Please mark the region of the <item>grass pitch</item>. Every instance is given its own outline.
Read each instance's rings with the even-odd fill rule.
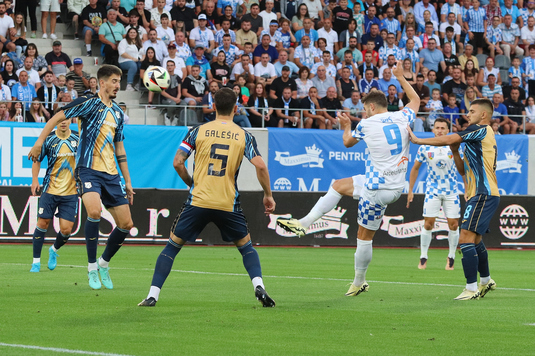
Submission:
[[[0,250],[0,355],[49,355],[75,353],[81,354],[170,355],[336,355],[347,354],[394,355],[453,355],[457,354],[530,355],[534,354],[535,313],[533,273],[534,251],[489,251],[491,274],[499,288],[478,301],[459,302],[453,300],[465,287],[459,254],[454,271],[444,271],[447,250],[431,250],[427,270],[418,270],[419,249],[376,249],[367,276],[371,291],[355,297],[344,296],[353,275],[353,248],[257,248],[261,259],[266,289],[277,302],[276,308],[262,308],[254,297],[253,288],[243,267],[240,253],[233,247],[185,247],[179,254],[155,308],[143,308],[136,305],[147,295],[156,259],[163,246],[124,246],[110,264],[115,290],[92,291],[87,285],[85,245],[67,245],[61,249],[56,271],[49,271],[46,266],[48,255],[47,243],[43,249],[41,273],[30,273],[31,245],[1,245]],[[37,349],[23,348],[23,345],[41,347]]]

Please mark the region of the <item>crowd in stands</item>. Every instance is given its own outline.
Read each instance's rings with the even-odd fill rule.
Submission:
[[[435,118],[443,117],[450,121],[453,131],[461,131],[466,125],[471,102],[477,98],[488,97],[495,105],[494,131],[502,134],[535,133],[535,0],[400,0],[68,0],[66,20],[72,21],[74,38],[84,40],[86,56],[104,56],[105,63],[117,65],[126,73],[127,91],[140,90],[139,79],[152,64],[167,68],[171,76],[171,85],[156,102],[155,93],[149,93],[149,107],[159,104],[171,105],[164,116],[166,125],[177,125],[179,111],[202,107],[203,121],[214,120],[213,94],[225,85],[239,93],[236,122],[245,127],[296,127],[330,129],[337,127],[336,111],[347,110],[355,125],[366,115],[360,100],[372,90],[380,90],[388,97],[388,110],[395,111],[402,109],[406,99],[399,82],[392,74],[392,67],[402,60],[404,76],[421,98],[420,115],[414,126],[415,131],[431,130]],[[14,12],[10,1],[0,2],[0,47],[3,51],[0,99],[0,118],[21,120],[10,100],[24,101],[27,121],[46,121],[57,108],[87,92],[97,93],[97,82],[84,72],[82,58],[71,59],[63,52],[54,32],[56,17],[60,10],[59,0],[41,0],[43,38],[53,38],[52,49],[38,48],[27,40],[26,17],[29,12],[32,39],[36,36],[35,0],[17,0]],[[101,42],[101,53],[92,53],[92,41]],[[35,97],[44,103],[40,111],[32,102]],[[52,31],[47,36],[47,18]],[[50,51],[43,57],[38,51]]]

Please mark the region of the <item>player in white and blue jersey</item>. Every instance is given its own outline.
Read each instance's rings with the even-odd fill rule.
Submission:
[[[431,146],[420,146],[410,176],[407,203],[407,209],[414,198],[413,189],[422,163],[427,163],[427,172],[425,196],[423,211],[424,224],[420,238],[421,242],[421,251],[419,269],[425,269],[428,258],[428,251],[432,238],[432,232],[436,218],[441,217],[441,207],[447,219],[449,230],[448,236],[449,250],[445,270],[454,270],[455,253],[459,239],[458,220],[460,216],[460,203],[457,188],[457,172],[452,151],[448,146],[441,147]],[[449,124],[446,119],[438,118],[435,122],[432,130],[436,137],[447,135],[449,131]]]
[[[466,32],[469,42],[473,45],[474,49],[474,53],[481,54],[483,53],[483,49],[487,47],[485,39],[485,35],[487,31],[487,18],[485,9],[481,7],[479,0],[472,0],[473,8],[469,9],[466,14],[463,25]]]
[[[47,156],[48,166],[43,182],[39,204],[37,227],[34,232],[32,241],[33,247],[33,260],[30,272],[40,272],[40,258],[46,232],[54,216],[59,217],[60,230],[53,245],[49,249],[48,269],[54,270],[57,264],[57,251],[66,243],[69,238],[78,214],[78,198],[74,176],[75,164],[75,157],[79,139],[77,133],[71,131],[69,127],[71,120],[66,120],[58,125],[57,130],[47,136],[37,161],[32,164],[32,195],[37,195],[40,187],[38,177],[41,163]]]
[[[118,67],[111,65],[102,65],[97,72],[100,90],[96,95],[83,96],[64,107],[48,121],[28,156],[31,160],[37,161],[46,138],[56,125],[72,117],[79,117],[80,139],[77,151],[75,175],[79,194],[82,198],[88,217],[84,227],[88,258],[88,272],[89,286],[93,289],[100,289],[103,283],[108,290],[114,288],[109,273],[109,261],[120,248],[133,225],[129,204],[133,203],[134,193],[130,179],[123,140],[124,112],[113,100],[119,91],[122,72]],[[116,226],[109,236],[105,250],[97,262],[97,251],[102,204],[106,207],[114,219]],[[123,175],[125,183],[123,184],[118,173],[115,159]]]

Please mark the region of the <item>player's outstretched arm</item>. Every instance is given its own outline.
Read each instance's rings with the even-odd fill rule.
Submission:
[[[37,163],[38,158],[41,153],[41,149],[44,142],[46,138],[58,124],[67,119],[62,109],[52,117],[47,123],[43,129],[39,137],[34,145],[28,154],[28,158]]]
[[[118,164],[121,171],[123,175],[125,182],[125,189],[127,194],[127,198],[130,204],[133,205],[134,193],[128,168],[126,153],[123,141],[115,142],[115,153]]]
[[[276,204],[272,196],[270,185],[270,181],[269,172],[265,163],[262,157],[258,155],[254,157],[249,161],[256,167],[257,178],[264,192],[263,202],[265,209],[265,214],[268,215],[274,212]]]
[[[32,167],[32,179],[31,192],[33,196],[37,195],[40,189],[40,185],[38,180],[38,176],[40,169],[40,163],[38,160],[37,162],[33,162]]]
[[[343,112],[338,112],[337,115],[337,119],[339,120],[341,128],[343,131],[343,142],[345,146],[349,148],[353,146],[359,142],[358,138],[353,137],[351,129],[351,120],[349,116],[345,113]]]
[[[173,163],[173,165],[176,171],[183,181],[190,187],[191,187],[192,183],[192,179],[188,172],[186,166],[185,168],[185,163],[188,157],[187,153],[183,151],[183,150],[179,148],[175,156]]]
[[[461,136],[456,133],[451,134],[444,136],[428,138],[418,138],[412,131],[408,125],[407,127],[410,139],[412,143],[420,145],[443,146],[447,146],[455,144],[461,144],[462,140]]]
[[[414,195],[413,191],[416,180],[418,176],[419,170],[421,166],[421,162],[417,161],[415,161],[412,170],[411,168],[409,183],[409,189],[407,199],[407,203],[406,207],[409,208],[410,204],[413,200]]]
[[[403,90],[409,101],[405,107],[412,109],[416,113],[418,113],[420,106],[420,98],[413,88],[405,78],[403,75],[403,61],[399,60],[393,70],[393,73],[401,85]]]

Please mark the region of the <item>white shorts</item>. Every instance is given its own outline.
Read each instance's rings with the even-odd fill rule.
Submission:
[[[394,190],[370,190],[363,188],[359,201],[358,208],[358,218],[357,220],[359,225],[369,230],[375,231],[379,229],[381,225],[383,216],[388,205],[398,200],[404,189]]]
[[[423,208],[423,217],[432,217],[436,218],[441,216],[440,211],[442,206],[446,218],[457,219],[460,217],[460,205],[459,196],[455,194],[449,195],[426,195]]]
[[[356,176],[352,176],[354,190],[353,191],[353,197],[356,201],[360,197],[365,181],[365,175],[354,175]]]
[[[41,0],[40,4],[42,13],[43,12],[51,12],[58,13],[61,11],[60,8],[59,0]]]

